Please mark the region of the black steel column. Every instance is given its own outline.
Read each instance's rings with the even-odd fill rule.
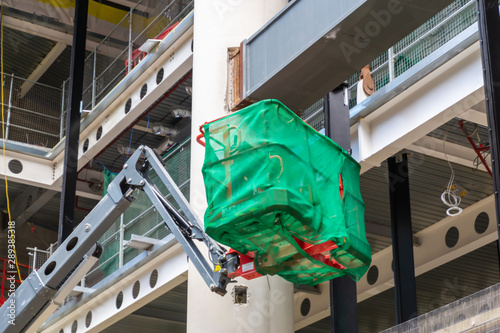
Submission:
[[[413,236],[411,218],[410,196],[407,154],[403,154],[388,159],[390,198],[391,219],[393,258],[395,289],[396,313],[397,325],[417,316],[416,286],[414,266],[413,243]]]
[[[61,244],[69,235],[73,231],[74,225],[74,214],[76,195],[77,169],[79,143],[80,125],[80,105],[82,98],[86,37],[88,10],[88,0],[76,0],[75,5],[75,10],[73,36],[73,42],[71,58],[69,94],[69,109],[67,113],[63,179],[60,209],[59,227],[58,234],[58,243]]]
[[[498,0],[477,0],[478,19],[481,53],[482,58],[487,119],[489,128],[490,147],[492,166],[493,181],[495,200],[497,228],[500,238],[500,199],[499,195],[500,187],[500,165],[497,161],[500,156],[499,146],[500,140],[500,115],[498,114],[500,105],[500,41],[498,37],[500,30],[500,21]],[[500,260],[500,248],[497,246],[499,257]]]
[[[356,283],[349,277],[345,277],[337,278],[330,281],[331,326],[332,332],[337,333],[354,333],[358,332],[357,297]],[[346,85],[342,85],[325,96],[324,101],[325,129],[325,135],[337,143],[345,150],[350,151],[350,120]]]

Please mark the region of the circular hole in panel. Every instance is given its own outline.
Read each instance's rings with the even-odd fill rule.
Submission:
[[[489,217],[487,213],[483,212],[481,212],[476,218],[474,225],[475,231],[479,234],[483,234],[487,229],[489,225]]]
[[[138,281],[137,280],[134,284],[133,288],[132,293],[133,298],[136,299],[139,294],[140,290],[140,282]]]
[[[141,89],[140,94],[140,98],[142,99],[146,96],[147,92],[148,89],[147,84],[144,84]]]
[[[157,74],[156,79],[156,83],[159,84],[162,82],[164,75],[164,69],[162,68],[161,67]]]
[[[120,291],[117,296],[116,299],[116,308],[119,310],[123,303],[123,293],[124,292]]]
[[[153,270],[150,276],[150,287],[153,288],[154,288],[157,282],[158,278],[158,272],[155,268],[155,270]]]
[[[98,141],[102,136],[103,130],[102,126],[99,126],[99,127],[96,133],[96,141]]]
[[[85,323],[85,324],[87,328],[90,327],[92,320],[92,313],[93,312],[89,311],[86,316]]]
[[[311,305],[310,299],[306,298],[302,301],[300,309],[302,316],[307,316],[310,311]]]
[[[377,282],[379,274],[379,271],[377,266],[373,266],[368,270],[367,277],[367,282],[371,285],[375,284]]]
[[[56,266],[56,262],[54,261],[53,261],[49,263],[44,272],[46,276],[47,275],[48,275],[52,273]]]
[[[89,147],[89,140],[88,138],[84,141],[82,149],[83,151],[84,154],[88,149]]]
[[[451,227],[447,232],[445,238],[445,242],[447,246],[447,247],[451,248],[455,246],[457,243],[459,239],[459,230],[455,227]]]
[[[64,329],[62,329],[58,332],[60,333],[64,333]]]
[[[125,114],[127,114],[131,109],[132,102],[131,98],[129,98],[126,103],[125,108]]]
[[[76,333],[78,328],[78,324],[76,320],[75,320],[72,325],[71,327],[71,331],[72,333]]]
[[[19,160],[14,159],[10,161],[9,160],[8,167],[9,169],[12,173],[17,174],[21,173],[23,169],[23,165],[22,164]]]
[[[66,247],[66,249],[67,251],[71,251],[76,245],[78,242],[78,237],[73,237],[68,243]]]

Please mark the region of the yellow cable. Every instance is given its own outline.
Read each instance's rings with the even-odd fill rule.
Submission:
[[[0,10],[0,72],[1,105],[2,127],[3,154],[4,164],[4,170],[5,186],[7,206],[10,233],[10,237],[12,241],[12,245],[14,253],[15,264],[20,281],[22,282],[22,279],[18,263],[16,250],[15,247],[15,234],[11,224],[10,199],[9,201],[8,187],[7,172],[6,151],[5,125],[4,116],[4,73],[3,46],[4,36],[3,23],[3,0]]]

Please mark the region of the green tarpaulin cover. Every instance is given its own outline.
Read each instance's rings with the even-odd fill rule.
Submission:
[[[255,256],[255,266],[258,274],[277,274],[294,283],[313,285],[340,276],[348,275],[358,281],[369,267],[371,260],[371,251],[365,235],[364,218],[364,205],[360,193],[359,178],[360,166],[349,154],[334,142],[312,128],[277,100],[265,100],[213,122],[204,125],[206,148],[203,170],[208,206],[205,215],[205,230],[212,238],[244,254],[251,253]],[[317,245],[316,250],[324,248],[323,252],[307,250],[310,244]]]

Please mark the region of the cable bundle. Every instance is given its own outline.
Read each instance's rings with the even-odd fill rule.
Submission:
[[[454,187],[455,174],[454,170],[450,162],[446,153],[445,147],[447,136],[447,131],[448,133],[447,127],[446,129],[443,141],[443,151],[447,162],[450,168],[451,172],[450,178],[446,190],[442,193],[441,198],[442,202],[449,207],[446,212],[448,216],[456,216],[462,213],[463,209],[459,207],[462,199],[460,195],[458,195],[454,192],[455,186]]]

